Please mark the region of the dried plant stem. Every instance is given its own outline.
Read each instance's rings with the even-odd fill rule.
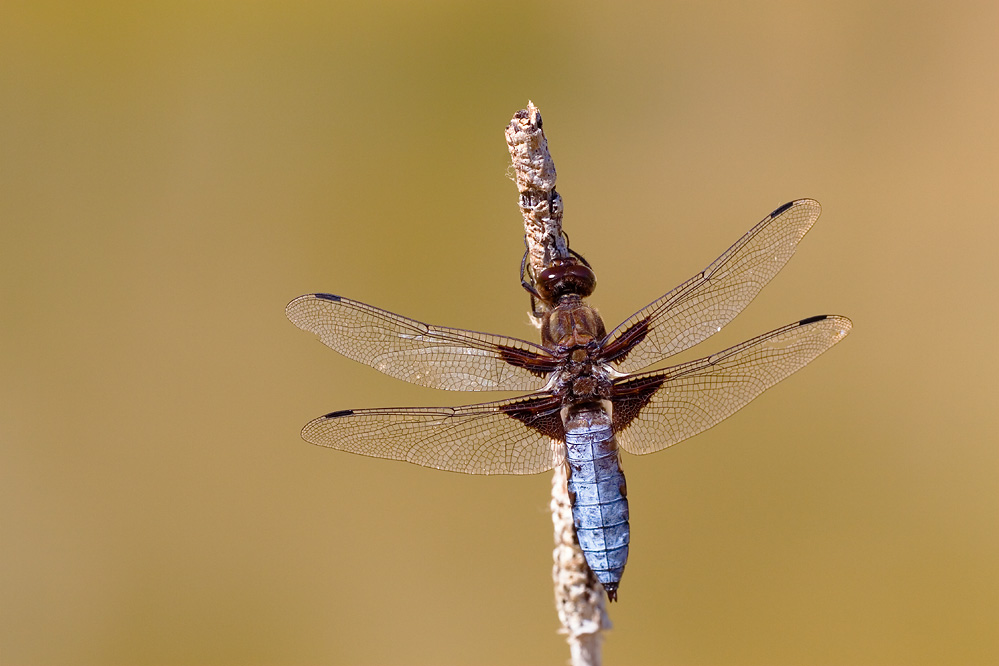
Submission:
[[[563,208],[561,196],[555,191],[556,172],[542,127],[540,111],[529,101],[528,108],[517,112],[506,129],[506,139],[511,157],[516,182],[520,195],[520,207],[523,214],[528,251],[528,261],[535,276],[555,259],[569,257],[569,252],[562,233],[562,222]]]
[[[559,465],[553,474],[551,507],[555,540],[553,577],[555,585],[556,608],[570,647],[571,663],[575,666],[600,666],[603,631],[610,628],[611,624],[605,608],[606,599],[603,587],[589,568],[576,541],[572,512],[566,485],[567,477],[565,465]]]
[[[606,612],[604,589],[588,566],[577,542],[567,485],[567,467],[561,464],[554,472],[551,505],[555,541],[553,574],[557,612],[569,642],[572,666],[600,666],[603,631],[611,626]],[[569,257],[569,252],[562,233],[563,202],[555,189],[556,170],[544,135],[539,109],[529,102],[528,107],[516,113],[506,130],[506,138],[520,195],[520,205],[524,220],[530,270],[536,276],[555,259]]]

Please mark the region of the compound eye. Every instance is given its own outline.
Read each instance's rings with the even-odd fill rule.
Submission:
[[[561,268],[554,266],[549,266],[543,270],[541,274],[537,277],[536,286],[538,292],[543,300],[550,303],[555,300],[555,289],[558,283],[561,279]]]
[[[581,264],[575,264],[566,271],[565,276],[565,280],[572,283],[571,293],[575,293],[582,297],[587,297],[591,295],[595,289],[596,283],[595,273],[588,267]]]
[[[568,267],[556,264],[547,266],[541,273],[538,279],[539,283],[546,286],[552,286],[562,279],[562,277]]]

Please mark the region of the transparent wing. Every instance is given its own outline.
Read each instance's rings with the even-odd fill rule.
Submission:
[[[784,205],[774,211],[700,273],[636,313],[609,334],[605,348],[605,358],[620,372],[634,372],[691,347],[717,332],[740,312],[791,258],[798,243],[815,222],[821,211],[819,202],[802,198]]]
[[[350,410],[335,412],[313,420],[303,428],[302,437],[310,443],[368,456],[406,461],[427,467],[470,474],[532,474],[552,469],[564,459],[564,433],[559,413],[559,400],[549,394],[537,394],[501,401],[456,407],[428,408],[393,408]]]
[[[848,318],[839,316],[825,315],[809,318],[775,330],[711,356],[662,370],[632,376],[616,383],[613,416],[621,447],[632,453],[645,454],[658,451],[712,427],[740,409],[767,389],[798,370],[845,337],[853,326]]]
[[[324,344],[347,357],[365,364],[393,377],[427,387],[449,390],[508,390],[535,391],[543,386],[548,373],[554,368],[555,360],[543,347],[523,340],[464,330],[427,325],[356,301],[328,294],[309,294],[293,299],[286,308],[287,317],[300,328],[316,334]]]

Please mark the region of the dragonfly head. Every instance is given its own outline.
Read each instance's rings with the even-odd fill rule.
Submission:
[[[584,298],[592,294],[596,285],[595,275],[591,269],[580,262],[574,257],[556,260],[542,271],[537,280],[537,290],[544,301],[550,304],[556,304],[564,295],[575,295]]]

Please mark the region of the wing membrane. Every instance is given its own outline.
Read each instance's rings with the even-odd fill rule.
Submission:
[[[390,376],[423,386],[448,390],[508,390],[535,391],[542,387],[555,362],[552,356],[541,346],[518,339],[452,328],[432,326],[352,300],[328,294],[310,294],[293,299],[286,308],[287,317],[301,329],[317,334],[324,344],[347,357],[368,365]]]
[[[711,356],[662,370],[632,376],[615,384],[614,419],[621,446],[630,453],[645,454],[658,451],[712,427],[740,409],[764,391],[801,368],[845,337],[853,326],[848,318],[829,315],[810,318],[775,330]]]
[[[552,469],[564,459],[564,434],[559,413],[559,400],[548,393],[507,400],[456,407],[426,408],[391,408],[348,410],[332,413],[313,420],[303,428],[302,437],[310,443],[368,456],[408,461],[422,466],[470,474],[532,474]]]
[[[744,308],[790,259],[798,243],[815,222],[821,211],[818,201],[802,199],[781,206],[763,220],[700,273],[639,311],[619,326],[607,336],[606,359],[620,372],[634,372],[691,347],[717,332]]]

